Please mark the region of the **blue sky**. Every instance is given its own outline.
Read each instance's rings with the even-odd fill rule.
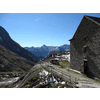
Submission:
[[[54,46],[59,46],[65,44],[70,44],[70,42],[68,40],[72,38],[76,30],[82,19],[84,15],[88,15],[98,17],[100,17],[100,14],[98,13],[0,13],[0,26],[4,27],[7,31],[13,40],[14,40],[18,43],[23,47],[27,47],[25,46],[32,47],[30,46],[38,47],[42,46],[44,44],[49,46],[53,45]]]

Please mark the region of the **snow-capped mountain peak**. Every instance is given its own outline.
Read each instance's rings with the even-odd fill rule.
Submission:
[[[48,50],[48,46],[46,46],[45,44],[38,49],[41,49]]]
[[[42,47],[47,47],[44,43]]]
[[[52,50],[52,46],[47,46],[44,44],[44,45],[40,47],[36,47],[35,49],[35,46],[33,50],[33,47],[28,47],[30,48],[25,47],[25,49],[26,49],[33,53],[34,55],[39,56],[45,57],[49,52],[50,51]],[[55,53],[56,52],[65,51],[69,51],[70,49],[70,45],[65,44],[61,46],[53,46],[54,47],[53,52]]]

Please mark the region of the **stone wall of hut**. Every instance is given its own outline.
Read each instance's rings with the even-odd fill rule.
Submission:
[[[91,21],[84,17],[81,22],[76,32],[74,37],[70,42],[70,66],[71,68],[79,71],[84,73],[84,61],[87,60],[87,75],[91,76],[92,77],[96,77],[100,78],[100,25],[98,25],[94,22]]]

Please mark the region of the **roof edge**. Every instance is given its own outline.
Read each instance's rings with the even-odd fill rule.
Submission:
[[[87,15],[84,15],[82,19],[75,32],[75,33],[72,38],[67,41],[69,41],[73,40],[79,27],[82,21],[85,17]]]
[[[79,27],[83,19],[85,18],[91,21],[100,26],[100,23],[99,23],[91,18],[89,18],[94,16],[90,16],[90,17],[86,15],[84,15],[76,31],[74,35],[71,39],[67,40],[69,41],[73,40]],[[95,17],[98,18],[100,17]]]
[[[100,23],[99,23],[91,18],[89,18],[94,16],[90,16],[90,17],[85,15],[85,19],[86,18],[90,20],[96,24],[100,26]],[[97,16],[96,18],[98,18]]]
[[[71,40],[67,40],[70,41],[74,38],[69,39]]]

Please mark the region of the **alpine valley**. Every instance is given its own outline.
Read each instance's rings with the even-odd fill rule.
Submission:
[[[52,50],[52,46],[48,46],[44,45],[40,47],[26,47],[24,48],[19,45],[21,44],[19,44],[12,39],[7,31],[1,26],[0,27],[0,88],[16,88],[29,87],[33,87],[37,85],[42,82],[42,80],[40,76],[40,72],[41,74],[44,70],[44,69],[40,63],[39,60],[43,58]],[[66,45],[58,46],[54,46],[53,53],[57,53],[61,51],[69,51],[70,49],[70,45],[64,44]],[[48,83],[49,85],[47,86],[51,87],[52,86]],[[46,76],[43,76],[43,80],[45,77]],[[44,85],[41,87],[44,87],[45,83]],[[49,77],[48,78],[49,80]]]
[[[18,72],[27,71],[35,65],[36,62],[37,64],[37,57],[32,53],[22,47],[16,42],[12,39],[11,38],[6,30],[1,26],[0,27],[0,72],[16,72],[16,71]]]

